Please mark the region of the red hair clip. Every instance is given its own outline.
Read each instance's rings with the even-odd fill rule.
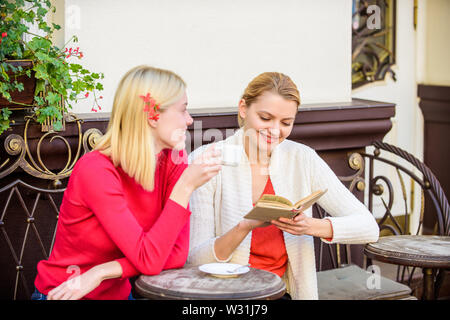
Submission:
[[[156,102],[151,96],[148,92],[144,97],[144,95],[140,95],[140,96],[144,101],[145,106],[144,107],[144,112],[148,112],[148,119],[155,120],[156,122],[159,118],[160,114],[156,111],[160,110],[160,106]]]

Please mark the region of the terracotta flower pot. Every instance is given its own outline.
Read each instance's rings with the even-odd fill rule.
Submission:
[[[24,84],[24,90],[20,92],[16,90],[17,91],[10,92],[11,97],[14,102],[17,102],[30,105],[33,104],[36,84],[36,80],[34,76],[34,71],[31,72],[31,77],[29,77],[25,74],[17,77],[17,81]],[[16,67],[21,66],[25,70],[33,67],[33,63],[31,60],[10,60],[6,62]],[[8,107],[10,109],[22,109],[27,107],[22,105],[9,102],[8,100],[4,98],[0,95],[0,108]],[[8,72],[10,79],[14,79],[14,75],[12,72]]]

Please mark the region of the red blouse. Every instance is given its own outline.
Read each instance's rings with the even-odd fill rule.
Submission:
[[[249,263],[251,267],[268,271],[275,273],[281,277],[285,272],[287,267],[288,257],[284,241],[283,232],[274,225],[271,225],[266,227],[255,228],[252,232],[250,255]],[[269,176],[269,178],[262,194],[275,194],[271,181]]]
[[[121,264],[123,272],[122,277],[103,281],[97,288],[82,299],[104,299],[111,300],[128,298],[131,288],[128,278],[141,273],[148,274],[157,274],[166,269],[183,267],[188,254],[189,240],[189,222],[190,210],[169,199],[172,189],[187,165],[185,153],[180,152],[180,156],[184,157],[180,164],[173,162],[169,148],[159,154],[155,175],[155,186],[153,191],[147,191],[119,167],[115,167],[109,158],[97,151],[90,152],[80,158],[74,168],[62,201],[54,246],[49,259],[40,261],[37,266],[38,272],[35,282],[36,288],[42,293],[47,295],[49,291],[68,279],[82,273],[99,264],[114,260]]]

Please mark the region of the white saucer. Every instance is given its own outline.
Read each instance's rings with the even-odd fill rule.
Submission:
[[[199,266],[199,270],[214,276],[219,277],[225,278],[232,277],[236,277],[242,274],[244,274],[250,271],[250,267],[244,265],[229,263],[210,263]],[[227,272],[232,271],[234,272]]]

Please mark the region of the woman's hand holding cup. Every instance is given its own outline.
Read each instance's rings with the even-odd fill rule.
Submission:
[[[199,187],[210,180],[213,177],[218,174],[222,167],[221,162],[221,151],[216,149],[214,143],[204,152],[195,158],[193,161],[183,173],[181,179],[185,180],[188,185],[192,187],[192,191]]]

